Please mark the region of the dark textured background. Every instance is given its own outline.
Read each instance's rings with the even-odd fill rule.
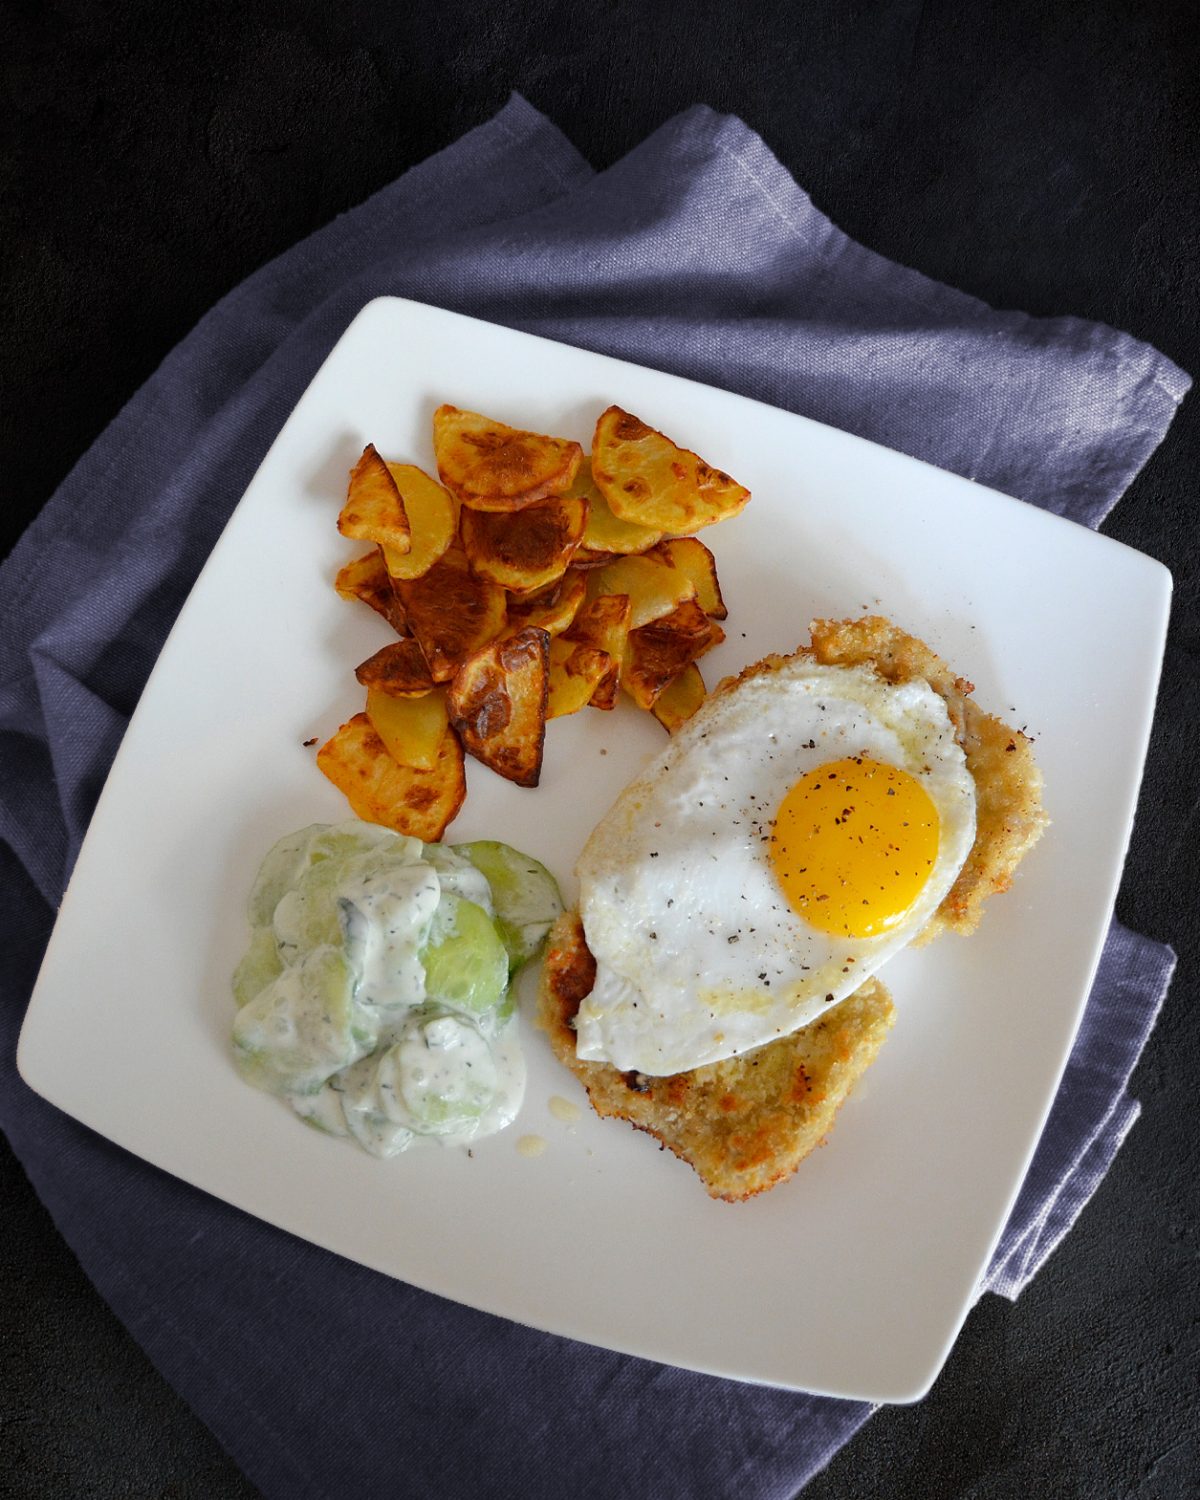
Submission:
[[[208,307],[247,273],[497,109],[514,87],[554,118],[596,166],[605,166],[671,114],[696,100],[742,115],[837,223],[875,249],[1002,306],[1096,318],[1134,332],[1200,375],[1200,163],[1195,0],[1009,0],[815,0],[811,3],[512,3],[220,0],[173,9],[144,0],[0,4],[3,144],[0,154],[0,239],[5,295],[0,313],[0,544],[5,550],[121,404]],[[1181,971],[1133,1084],[1145,1113],[1074,1233],[1015,1307],[990,1296],[973,1313],[934,1391],[920,1406],[883,1411],[806,1492],[806,1500],[986,1500],[1030,1496],[1169,1499],[1200,1494],[1198,1224],[1200,1023],[1197,1017],[1200,653],[1197,499],[1200,430],[1195,397],[1104,530],[1168,563],[1176,575],[1176,605],[1147,777],[1118,912],[1129,925],[1177,946]],[[228,1500],[255,1493],[99,1301],[5,1149],[0,1255],[0,1495]]]

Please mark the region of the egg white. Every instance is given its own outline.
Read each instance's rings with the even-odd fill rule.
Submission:
[[[869,668],[826,666],[797,658],[707,700],[620,797],[589,838],[577,865],[582,922],[597,968],[596,983],[576,1014],[577,1056],[654,1076],[683,1072],[745,1051],[803,1027],[851,992],[919,933],[950,889],[971,848],[975,831],[975,788],[943,700],[925,681],[888,685]],[[824,763],[861,754],[904,770],[917,779],[937,808],[940,824],[938,851],[929,879],[901,923],[881,935],[854,939],[818,931],[791,908],[770,865],[768,839],[779,802],[798,779]]]

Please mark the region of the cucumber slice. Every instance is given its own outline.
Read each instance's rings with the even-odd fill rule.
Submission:
[[[497,1068],[488,1042],[476,1027],[461,1016],[429,1013],[413,1018],[397,1043],[378,1054],[377,1087],[380,1103],[390,1118],[419,1134],[444,1135],[471,1129],[496,1100],[499,1083]]]
[[[283,837],[268,851],[261,864],[248,901],[247,914],[252,926],[257,927],[271,924],[278,901],[295,885],[308,863],[308,852],[313,839],[328,826],[315,823]]]
[[[377,1033],[372,1033],[368,1016],[354,1005],[351,992],[352,974],[342,951],[324,946],[307,955],[303,962],[286,970],[239,1011],[233,1027],[234,1058],[245,1080],[274,1094],[315,1093],[332,1074],[354,1062],[373,1047]]]
[[[509,974],[508,953],[495,924],[483,908],[444,889],[430,931],[429,941],[422,954],[427,999],[475,1016],[495,1011],[506,998]]]
[[[233,975],[232,987],[235,1000],[239,1008],[248,1003],[281,974],[283,967],[271,926],[258,926],[253,929],[248,950],[239,963]]]
[[[538,953],[552,924],[564,910],[557,883],[546,867],[531,857],[499,841],[477,841],[455,846],[456,851],[467,856],[488,880],[497,916],[497,924],[514,970]]]
[[[438,872],[442,890],[451,892],[482,907],[491,917],[495,912],[491,887],[486,877],[469,858],[454,847],[440,844],[432,844],[425,847],[424,857]]]
[[[320,946],[339,946],[342,940],[341,917],[335,891],[341,877],[342,867],[339,861],[325,860],[308,868],[291,889],[282,894],[274,910],[273,930],[281,956],[286,963],[296,962],[302,954]]]
[[[340,946],[345,938],[344,915],[338,887],[360,884],[384,870],[392,861],[394,851],[384,846],[338,857],[328,855],[309,865],[292,888],[281,897],[275,908],[273,926],[281,957],[285,963],[295,962],[302,953],[321,946]]]
[[[420,858],[423,847],[420,840],[401,835],[383,826],[351,819],[335,825],[315,825],[315,835],[310,843],[309,856],[311,864],[326,860],[343,862],[356,856],[382,850],[390,861],[410,863]]]
[[[355,820],[348,820],[340,824],[313,824],[281,838],[265,856],[251,891],[248,904],[248,918],[253,927],[272,923],[278,902],[298,884],[313,865],[330,861],[338,865],[356,856],[384,850],[389,858],[412,862],[419,858],[423,847],[419,840],[402,837],[389,829]]]
[[[407,1148],[413,1140],[413,1132],[404,1121],[393,1118],[387,1111],[380,1090],[380,1058],[385,1054],[381,1052],[364,1058],[332,1079],[327,1087],[336,1093],[340,1101],[343,1119],[350,1134],[366,1151],[377,1157],[388,1158]]]
[[[343,1138],[349,1134],[341,1102],[341,1094],[335,1088],[339,1075],[335,1074],[320,1090],[312,1094],[292,1094],[287,1096],[287,1101],[297,1115],[304,1123],[320,1133]]]

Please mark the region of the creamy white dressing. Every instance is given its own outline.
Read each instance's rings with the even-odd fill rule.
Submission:
[[[360,1003],[386,1009],[419,1005],[425,998],[425,976],[419,954],[440,900],[441,886],[438,872],[424,862],[348,880],[337,887],[337,896],[347,955],[358,976],[356,998]]]
[[[449,1001],[428,995],[423,955],[434,945],[458,940],[464,901],[495,917],[490,881],[464,855],[440,846],[431,846],[349,822],[333,829],[317,825],[281,841],[265,860],[249,904],[255,925],[251,955],[271,946],[263,934],[271,934],[282,971],[241,1007],[234,1025],[235,1057],[247,1080],[284,1098],[303,1120],[326,1133],[350,1137],[374,1156],[391,1157],[421,1136],[461,1145],[494,1133],[513,1122],[524,1098],[525,1074],[515,1014],[508,1013],[507,966],[497,945],[498,970],[471,969],[476,950],[465,935],[461,952],[449,953],[469,977],[486,971],[482,996],[468,984]],[[498,944],[489,923],[475,910],[473,927]]]
[[[402,1026],[386,1028],[376,1051],[332,1077],[316,1095],[287,1095],[291,1107],[309,1123],[329,1134],[352,1137],[371,1154],[387,1158],[407,1148],[419,1133],[435,1137],[445,1146],[465,1145],[499,1132],[515,1120],[525,1096],[525,1067],[515,1015],[485,1042],[485,1051],[475,1047],[434,1049],[406,1037]],[[439,1129],[416,1131],[404,1090],[426,1107],[442,1093],[451,1099],[478,1096],[480,1108],[476,1116],[443,1123]],[[480,1075],[490,1083],[490,1098],[471,1087]]]

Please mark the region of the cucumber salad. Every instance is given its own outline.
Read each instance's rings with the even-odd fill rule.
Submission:
[[[243,1079],[285,1100],[309,1125],[353,1140],[375,1156],[391,1157],[421,1135],[460,1145],[496,1132],[510,1124],[521,1106],[525,1083],[512,984],[516,971],[538,952],[562,905],[556,882],[542,864],[500,842],[427,845],[382,827],[353,820],[336,825],[314,824],[278,841],[263,862],[249,898],[250,945],[232,980],[238,1012],[233,1029],[234,1056]]]

